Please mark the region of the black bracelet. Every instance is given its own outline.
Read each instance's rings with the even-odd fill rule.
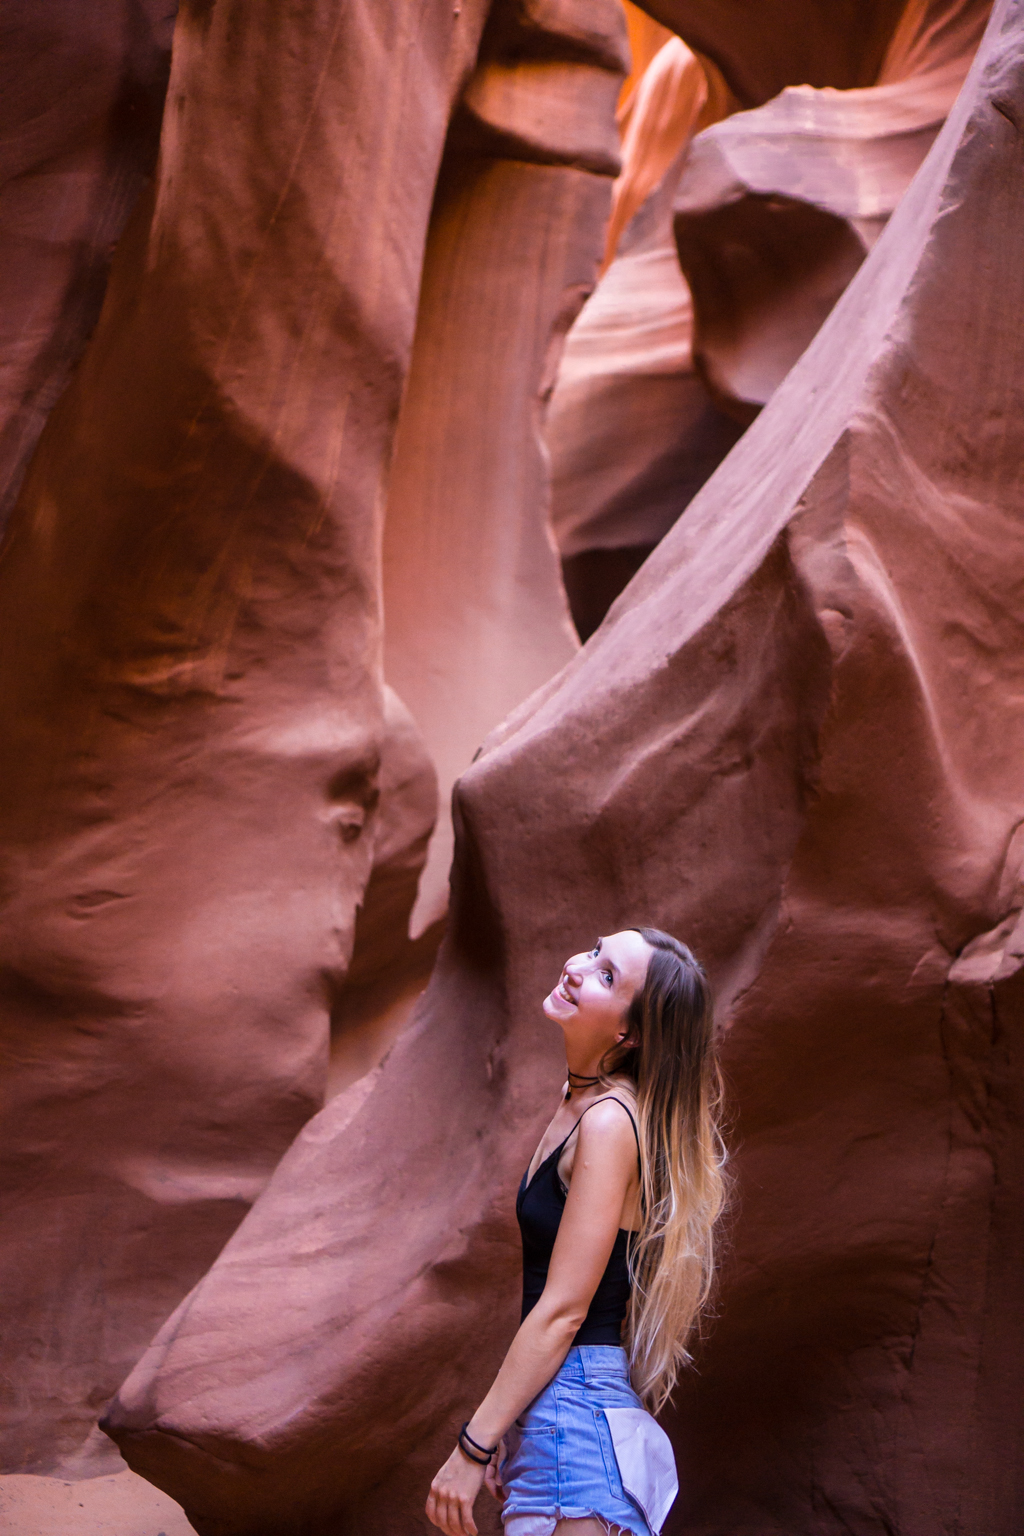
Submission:
[[[458,1437],[458,1444],[464,1455],[476,1464],[483,1466],[488,1465],[498,1447],[496,1446],[490,1450],[478,1444],[468,1433],[468,1420],[461,1427]]]

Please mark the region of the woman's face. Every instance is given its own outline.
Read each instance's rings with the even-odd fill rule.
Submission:
[[[543,1002],[545,1015],[564,1029],[567,1041],[601,1054],[625,1037],[626,1029],[625,1014],[636,992],[644,985],[652,947],[634,930],[626,930],[598,940],[593,950],[575,955],[566,962],[557,985]]]

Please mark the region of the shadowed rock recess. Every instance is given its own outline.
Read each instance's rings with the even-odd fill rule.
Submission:
[[[736,1215],[714,1326],[672,1418],[683,1488],[668,1529],[691,1536],[902,1533],[918,1536],[1016,1536],[1024,1522],[1019,1384],[1024,1355],[1018,1288],[1022,1261],[1021,860],[1024,849],[1024,485],[1024,0],[999,0],[965,88],[905,199],[808,350],[739,445],[663,541],[582,653],[507,722],[457,785],[454,911],[438,967],[412,1025],[382,1065],[308,1123],[218,1261],[167,1323],[123,1388],[106,1424],[131,1464],[182,1501],[202,1536],[417,1530],[426,1479],[491,1373],[515,1321],[514,1186],[558,1080],[558,1051],[537,1007],[565,954],[596,933],[641,920],[680,932],[708,962],[721,1004],[737,1157]]]
[[[0,531],[6,522],[28,460],[47,415],[64,388],[100,311],[112,249],[153,167],[157,150],[176,0],[6,0],[0,56],[0,268],[3,272],[3,302],[0,311]]]

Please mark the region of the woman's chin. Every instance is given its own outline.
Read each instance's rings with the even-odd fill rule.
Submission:
[[[545,999],[542,1005],[542,1009],[545,1015],[550,1021],[563,1025],[574,1009],[560,997],[555,988]]]

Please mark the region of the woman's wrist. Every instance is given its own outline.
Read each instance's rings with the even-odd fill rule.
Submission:
[[[469,1439],[471,1445],[478,1447],[481,1453],[495,1454],[501,1437],[501,1432],[496,1432],[494,1424],[489,1425],[474,1417],[467,1421],[464,1427],[465,1436]]]
[[[472,1437],[469,1433],[467,1424],[463,1424],[459,1432],[457,1440],[458,1449],[466,1459],[481,1468],[486,1468],[492,1460],[497,1446],[486,1446]]]

